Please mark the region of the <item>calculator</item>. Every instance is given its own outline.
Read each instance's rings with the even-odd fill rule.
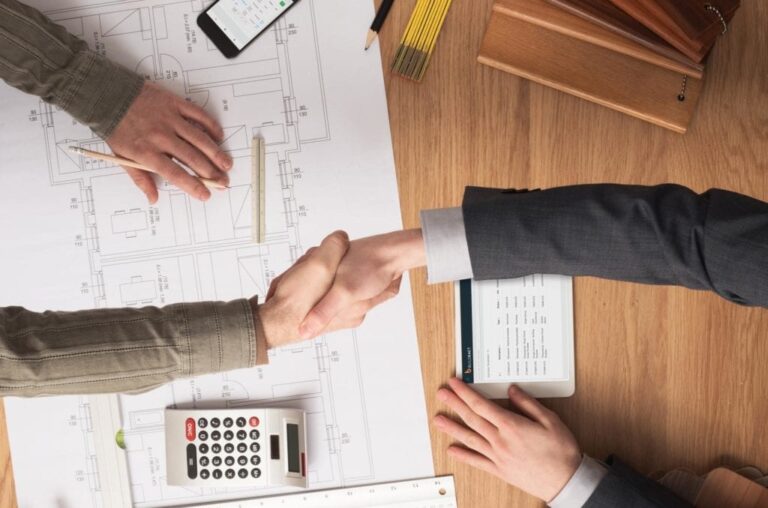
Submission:
[[[302,410],[278,408],[192,410],[166,409],[165,417],[167,484],[175,486],[236,486],[265,487],[284,486],[307,487],[306,413]]]

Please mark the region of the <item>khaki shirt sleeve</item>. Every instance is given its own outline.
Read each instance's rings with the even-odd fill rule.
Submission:
[[[10,85],[30,94],[41,97],[44,101],[63,109],[80,122],[88,126],[98,135],[105,139],[110,135],[140,91],[144,81],[142,77],[90,50],[85,42],[71,35],[62,27],[54,23],[38,11],[15,0],[0,0],[0,78]]]
[[[179,378],[250,367],[267,361],[266,345],[260,319],[249,301],[241,299],[230,302],[208,302],[176,304],[161,308],[149,307],[138,309],[106,309],[72,312],[53,312],[35,313],[19,307],[0,308],[0,395],[26,396],[144,391]]]

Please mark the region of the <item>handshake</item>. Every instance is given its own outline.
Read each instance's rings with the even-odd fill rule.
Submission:
[[[311,248],[288,270],[273,280],[263,304],[255,310],[263,327],[268,348],[273,348],[313,338],[324,333],[359,326],[371,309],[397,295],[404,271],[427,264],[421,229],[412,229],[384,234],[351,241],[345,232],[337,231],[326,237],[319,246]]]

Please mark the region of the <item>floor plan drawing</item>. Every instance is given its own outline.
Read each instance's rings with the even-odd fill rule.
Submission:
[[[365,24],[373,5],[349,5],[341,0],[304,0],[237,59],[225,60],[194,23],[207,2],[162,0],[39,0],[30,2],[97,51],[215,114],[226,132],[223,146],[234,158],[230,187],[202,204],[165,182],[159,182],[160,200],[150,206],[119,167],[71,153],[69,145],[108,153],[108,145],[62,110],[6,87],[0,88],[0,108],[11,115],[0,119],[0,166],[25,168],[23,184],[16,185],[17,172],[1,170],[0,189],[0,211],[13,248],[0,250],[5,265],[0,274],[17,291],[0,290],[0,305],[20,304],[35,309],[61,309],[160,306],[181,301],[226,300],[265,294],[271,280],[329,232],[343,227],[354,237],[401,227],[379,56],[349,51],[358,36],[347,27]],[[15,477],[20,500],[35,506],[56,498],[64,506],[107,506],[105,487],[119,482],[104,470],[117,452],[126,460],[131,501],[136,506],[168,506],[273,493],[278,491],[171,488],[165,484],[163,408],[188,408],[267,406],[300,407],[308,411],[310,487],[325,488],[432,475],[432,469],[409,288],[405,282],[402,296],[372,316],[360,330],[339,333],[271,352],[268,366],[177,381],[144,394],[104,398],[74,397],[7,401],[12,448],[43,451],[46,445],[24,421],[47,412],[66,435],[49,467],[57,472],[48,489],[24,489],[38,479],[20,460]],[[251,140],[255,134],[266,140],[266,241],[258,245],[251,240]],[[17,139],[36,144],[36,151],[15,150]],[[124,452],[108,449],[119,430]],[[388,376],[386,365],[399,365],[397,380]],[[110,418],[92,417],[96,406]],[[373,112],[370,119],[359,118],[363,108]]]
[[[297,224],[302,211],[293,194],[293,180],[301,176],[292,163],[290,155],[300,152],[303,144],[330,141],[312,6],[298,10],[290,20],[280,20],[241,61],[223,66],[219,53],[193,23],[203,6],[201,2],[170,2],[132,1],[48,11],[49,16],[111,58],[115,53],[122,64],[201,106],[218,111],[225,130],[224,146],[236,162],[232,188],[226,192],[227,208],[199,203],[173,187],[162,187],[163,199],[155,206],[134,207],[133,197],[118,193],[109,194],[114,178],[124,179],[123,170],[113,164],[70,153],[69,145],[108,153],[107,144],[60,109],[41,102],[30,114],[30,121],[38,120],[44,133],[52,184],[79,184],[81,197],[71,205],[81,207],[87,226],[83,239],[91,252],[93,277],[88,286],[97,307],[113,301],[106,292],[119,292],[123,305],[153,305],[181,299],[223,298],[200,283],[207,277],[221,278],[209,272],[222,256],[236,259],[237,272],[226,276],[239,278],[242,294],[263,294],[267,280],[284,266],[273,267],[273,258],[287,259],[282,252],[288,250],[291,262],[303,251]],[[267,245],[249,249],[251,224],[249,167],[252,136],[261,135],[267,142],[267,193],[270,204]],[[315,61],[301,67],[301,87],[294,87],[295,70],[291,65],[291,51],[316,56]],[[95,206],[94,196],[107,200],[111,207]],[[184,279],[186,287],[171,287],[167,281]],[[173,51],[184,41],[184,52]],[[189,273],[195,273],[197,284],[190,281]],[[157,278],[165,282],[154,288]],[[162,268],[154,261],[161,258]]]

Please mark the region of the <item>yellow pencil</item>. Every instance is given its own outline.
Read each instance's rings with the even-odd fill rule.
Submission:
[[[130,160],[103,153],[90,150],[75,146],[69,146],[69,151],[91,158],[105,161],[128,167],[139,169],[155,174],[159,174],[155,169]],[[229,187],[212,180],[196,176],[206,187],[214,189],[228,189]]]

